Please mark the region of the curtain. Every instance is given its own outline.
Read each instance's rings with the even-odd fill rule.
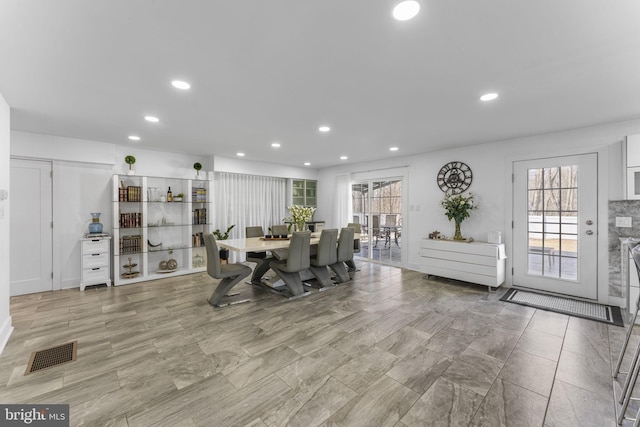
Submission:
[[[336,175],[336,188],[334,202],[334,223],[333,227],[338,228],[346,227],[348,223],[352,222],[352,206],[351,183],[351,175],[349,174]]]
[[[286,202],[286,179],[280,178],[217,172],[214,177],[214,220],[213,227],[224,231],[229,226],[235,223],[235,228],[231,231],[230,238],[245,238],[245,226],[262,226],[264,232],[268,235],[268,230],[272,225],[283,224],[283,218],[287,217]],[[244,261],[244,254],[235,254],[231,252],[230,262]]]

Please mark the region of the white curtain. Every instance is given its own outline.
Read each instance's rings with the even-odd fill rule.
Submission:
[[[235,228],[231,231],[230,238],[245,238],[245,226],[262,226],[264,232],[268,235],[268,230],[272,225],[283,224],[282,219],[287,216],[286,203],[286,179],[261,176],[226,173],[216,173],[214,179],[214,229],[226,230],[228,226],[235,224]],[[244,261],[244,254],[232,254],[229,262]]]
[[[338,228],[346,227],[348,223],[352,222],[352,205],[351,182],[351,175],[349,174],[336,175],[336,188],[334,202],[334,222],[333,227]]]

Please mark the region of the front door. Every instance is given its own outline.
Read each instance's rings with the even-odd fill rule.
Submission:
[[[52,167],[50,162],[12,159],[10,175],[11,195],[10,244],[11,258],[10,281],[10,295],[18,295],[47,291],[53,290],[52,265],[52,181],[51,175]]]
[[[597,153],[549,158],[513,162],[513,285],[589,299],[597,299],[597,269],[598,263],[597,240]]]

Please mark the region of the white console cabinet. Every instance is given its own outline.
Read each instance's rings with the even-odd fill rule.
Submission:
[[[420,260],[421,270],[428,275],[438,276],[458,280],[494,287],[500,286],[505,280],[505,264],[506,258],[504,244],[498,244],[478,242],[460,242],[449,240],[421,239]]]

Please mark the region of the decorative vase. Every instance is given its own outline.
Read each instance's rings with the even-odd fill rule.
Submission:
[[[454,240],[464,240],[464,239],[462,235],[460,226],[461,222],[455,221],[455,229]]]
[[[298,222],[300,223],[296,223],[296,231],[303,232],[301,231],[306,231],[306,223],[304,222]]]
[[[103,229],[103,225],[99,222],[101,213],[91,213],[92,218],[92,222],[88,225],[90,235],[91,234],[97,234],[102,233]]]

